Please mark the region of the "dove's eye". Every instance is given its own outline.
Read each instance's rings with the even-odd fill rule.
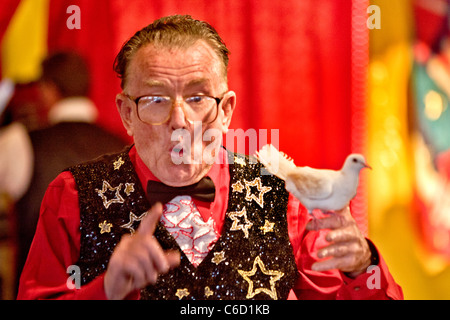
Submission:
[[[353,158],[353,162],[356,163],[359,161],[355,158]]]

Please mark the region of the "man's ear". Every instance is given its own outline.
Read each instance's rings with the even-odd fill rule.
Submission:
[[[129,136],[133,136],[132,115],[133,112],[131,100],[124,94],[123,93],[119,93],[116,97],[116,98],[115,102],[123,124]]]
[[[222,101],[221,108],[223,112],[223,118],[221,119],[222,123],[222,130],[224,134],[226,134],[228,130],[236,104],[236,95],[234,91],[228,91],[224,96],[223,100]]]

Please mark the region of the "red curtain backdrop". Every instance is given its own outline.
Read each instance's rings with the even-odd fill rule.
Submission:
[[[10,21],[16,9],[19,4],[20,0],[4,0],[0,6],[0,44],[6,31]],[[1,62],[0,64],[0,75],[1,73]]]

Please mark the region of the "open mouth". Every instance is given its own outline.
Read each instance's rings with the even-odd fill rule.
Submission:
[[[177,145],[173,147],[172,147],[170,151],[172,157],[182,157],[183,155],[183,148],[178,145]]]

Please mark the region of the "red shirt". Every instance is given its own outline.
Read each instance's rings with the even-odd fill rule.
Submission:
[[[78,260],[80,252],[80,213],[77,188],[72,174],[67,171],[60,174],[49,186],[44,197],[35,236],[23,271],[21,276],[18,299],[106,299],[103,284],[104,273],[79,289],[70,289],[67,283],[73,283],[67,268],[71,265],[75,265]],[[290,297],[295,298],[294,291],[298,299],[403,299],[402,289],[394,281],[381,255],[377,270],[361,274],[353,280],[338,270],[320,272],[312,271],[311,266],[317,259],[316,253],[318,249],[327,245],[324,235],[327,231],[310,232],[305,229],[306,224],[310,218],[305,208],[290,193],[288,204],[287,215],[289,236],[300,276]],[[221,233],[228,203],[229,185],[230,178],[226,152],[222,151],[219,156],[221,161],[215,163],[208,174],[216,185],[216,196],[214,202],[208,203],[194,200],[202,217],[206,220],[211,216],[215,221],[217,232]],[[145,191],[148,180],[158,180],[143,163],[133,146],[129,154],[140,181]],[[140,294],[132,294],[128,298],[138,298]]]

